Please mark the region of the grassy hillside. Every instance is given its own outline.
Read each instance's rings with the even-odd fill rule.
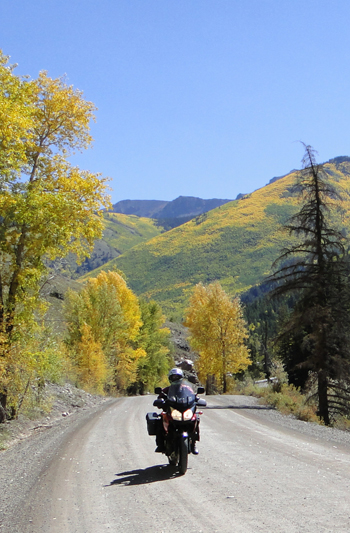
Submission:
[[[129,250],[103,267],[105,269],[117,268],[126,273],[129,284],[136,293],[159,301],[167,312],[183,309],[187,302],[190,289],[198,282],[208,283],[218,279],[230,293],[241,292],[260,282],[269,274],[271,265],[278,255],[281,249],[288,241],[288,236],[279,228],[297,209],[297,198],[293,197],[290,189],[296,178],[296,173],[294,172],[244,197],[201,215],[183,225],[152,239]],[[333,182],[343,195],[345,214],[338,213],[336,222],[350,229],[350,161],[338,158],[324,167]]]
[[[118,213],[105,213],[105,226],[102,239],[96,241],[93,253],[82,265],[78,267],[75,262],[72,256],[70,260],[70,267],[75,273],[74,277],[82,276],[88,272],[97,268],[114,258],[127,251],[139,243],[145,242],[160,234],[163,228],[158,226],[152,219]]]
[[[156,225],[154,220],[148,218],[140,217],[133,215],[128,215],[117,213],[106,213],[105,218],[105,228],[103,237],[106,242],[120,253],[123,253],[141,242],[147,241],[160,234],[162,229]]]

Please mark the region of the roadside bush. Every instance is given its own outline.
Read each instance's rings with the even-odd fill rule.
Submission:
[[[284,383],[278,392],[275,391],[273,386],[262,389],[262,393],[261,396],[268,405],[272,405],[282,413],[286,415],[290,414],[294,415],[297,419],[313,422],[319,422],[319,419],[316,414],[316,406],[308,403],[307,399],[295,386]]]
[[[350,420],[348,417],[344,416],[338,416],[334,421],[333,426],[337,429],[345,431],[350,431]]]
[[[249,395],[247,396],[261,397],[261,393],[262,389],[254,383],[254,380],[250,377],[246,378],[242,381],[230,377],[228,380],[228,394]]]
[[[16,418],[21,410],[28,416],[34,410],[42,410],[46,412],[48,408],[43,401],[43,393],[45,386],[45,381],[60,382],[65,371],[65,361],[60,349],[60,345],[50,338],[50,333],[46,330],[42,330],[38,327],[35,335],[26,337],[26,344],[23,342],[13,343],[7,353],[6,364],[0,370],[0,377],[7,396],[6,414],[9,419]]]
[[[261,403],[272,406],[285,415],[292,415],[301,420],[311,422],[320,423],[320,420],[316,414],[317,407],[313,403],[309,402],[308,397],[304,395],[293,385],[278,382],[264,387],[259,386],[250,379],[243,382],[237,381],[230,384],[230,394],[240,394],[249,395],[254,397],[261,398]]]

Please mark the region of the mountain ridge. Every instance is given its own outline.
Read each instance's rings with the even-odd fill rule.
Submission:
[[[180,196],[171,201],[153,200],[122,200],[113,205],[112,211],[131,215],[135,215],[150,218],[161,219],[193,217],[203,213],[231,201],[230,199],[203,199],[198,197],[188,196]]]

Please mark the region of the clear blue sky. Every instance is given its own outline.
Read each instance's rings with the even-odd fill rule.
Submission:
[[[350,2],[345,0],[21,0],[0,0],[0,47],[18,66],[15,72],[36,77],[40,70],[47,70],[51,77],[67,74],[69,84],[82,90],[86,98],[97,105],[97,123],[92,126],[94,148],[76,157],[73,162],[84,168],[112,177],[112,203],[124,199],[152,199],[171,200],[180,195],[208,198],[235,198],[239,192],[247,193],[265,185],[271,178],[300,167],[303,149],[298,140],[312,145],[319,153],[319,163],[339,155],[349,155],[350,99]]]

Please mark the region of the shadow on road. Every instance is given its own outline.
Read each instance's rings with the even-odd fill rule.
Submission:
[[[211,409],[235,409],[239,410],[243,409],[252,410],[275,410],[274,406],[258,405],[253,406],[249,405],[239,405],[241,406],[233,405],[223,405],[225,406],[219,405],[214,405],[210,406],[211,405],[207,406],[204,410]]]
[[[157,465],[143,469],[138,469],[130,471],[122,472],[115,475],[119,476],[123,476],[117,478],[110,483],[109,486],[116,485],[122,485],[126,486],[135,485],[145,484],[167,480],[169,480],[179,476],[179,473],[174,466],[166,465]]]

